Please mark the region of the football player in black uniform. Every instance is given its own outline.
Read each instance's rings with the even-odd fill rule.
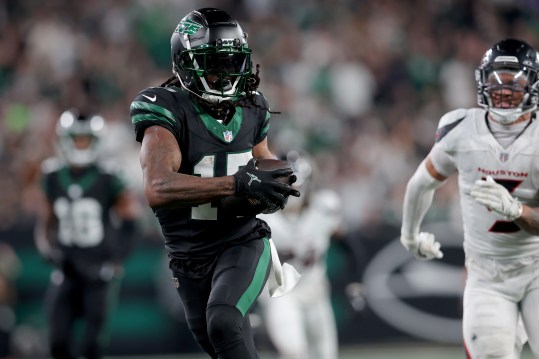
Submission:
[[[174,280],[184,306],[189,327],[201,347],[213,358],[258,358],[247,314],[259,295],[267,279],[271,262],[269,241],[270,231],[266,223],[253,216],[238,217],[222,208],[219,202],[227,196],[247,196],[270,204],[267,213],[283,208],[289,195],[299,196],[299,192],[277,178],[292,175],[292,169],[261,171],[255,167],[255,159],[276,157],[269,151],[266,137],[269,126],[270,111],[266,99],[256,90],[260,81],[258,73],[252,74],[251,51],[247,43],[247,36],[238,23],[221,9],[203,8],[189,13],[179,23],[171,37],[171,51],[174,76],[160,86],[146,89],[139,93],[131,104],[131,116],[137,140],[141,142],[140,159],[144,177],[144,190],[149,205],[160,222]]]
[[[103,330],[109,307],[108,303],[111,286],[121,273],[121,264],[132,247],[135,234],[136,219],[140,212],[140,204],[118,176],[97,162],[101,134],[104,128],[104,119],[98,115],[83,116],[73,109],[62,113],[57,126],[58,146],[61,157],[44,161],[42,167],[43,200],[35,230],[35,242],[41,255],[58,266],[52,273],[50,286],[46,296],[50,351],[54,358],[75,358],[80,356],[74,350],[74,323],[77,318],[83,318],[85,329],[80,352],[86,358],[101,358]]]

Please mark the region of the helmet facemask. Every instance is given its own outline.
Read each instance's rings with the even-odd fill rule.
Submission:
[[[488,111],[491,118],[504,125],[512,124],[523,116],[537,109],[539,94],[539,81],[538,77],[539,65],[539,55],[536,50],[524,42],[516,39],[505,39],[493,45],[483,56],[480,66],[476,69],[475,76],[478,87],[478,105],[484,108]]]
[[[185,85],[199,94],[205,100],[211,103],[218,103],[222,101],[229,100],[233,101],[245,96],[245,84],[248,77],[251,73],[250,49],[241,47],[233,48],[204,47],[199,49],[183,51],[180,55],[182,67],[182,71],[189,72],[191,82]]]
[[[251,51],[247,43],[247,34],[243,32],[239,24],[226,13],[219,9],[205,8],[191,12],[180,21],[171,38],[171,51],[173,66],[173,72],[180,82],[183,89],[211,104],[218,104],[224,101],[235,101],[247,95],[247,80],[252,74]]]
[[[479,71],[479,78],[478,83],[480,84],[479,103],[481,106],[486,108],[496,121],[506,125],[512,123],[525,114],[533,111],[537,108],[538,90],[539,85],[536,71],[532,69],[528,68],[521,69],[517,68],[487,66]]]
[[[97,161],[100,150],[100,142],[101,134],[104,128],[104,120],[101,116],[95,115],[88,118],[82,117],[70,110],[64,112],[61,116],[57,125],[58,145],[58,149],[61,155],[67,160],[70,165],[80,167],[87,166]]]

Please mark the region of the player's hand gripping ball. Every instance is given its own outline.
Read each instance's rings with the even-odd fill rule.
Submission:
[[[290,186],[297,180],[288,162],[275,159],[262,159],[258,160],[252,159],[234,175],[236,186],[236,191],[235,195],[223,198],[221,202],[221,208],[224,209],[226,214],[237,216],[250,216],[262,213],[272,213],[285,207],[290,194],[299,198],[300,192]]]

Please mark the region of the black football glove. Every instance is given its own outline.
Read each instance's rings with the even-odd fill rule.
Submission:
[[[234,174],[235,182],[235,194],[239,196],[244,195],[275,204],[279,204],[280,209],[285,207],[288,195],[292,195],[298,197],[300,196],[300,192],[288,185],[275,180],[280,177],[287,177],[293,175],[293,170],[290,168],[277,169],[268,171],[263,171],[256,168],[256,161],[253,157],[245,166],[241,168]]]
[[[277,202],[272,202],[266,201],[266,208],[262,213],[266,214],[270,214],[274,213],[280,209],[284,209],[287,203],[289,195],[285,195],[283,200],[281,200]],[[297,179],[296,175],[291,175],[289,181],[290,185],[296,182],[298,180]],[[294,192],[289,193],[293,195],[299,197],[300,193],[299,191],[292,189]]]

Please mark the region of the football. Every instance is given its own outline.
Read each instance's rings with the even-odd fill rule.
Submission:
[[[264,212],[267,208],[267,204],[263,203],[257,199],[246,196],[233,196],[224,197],[221,201],[220,207],[227,216],[253,216]],[[290,168],[290,164],[286,161],[275,159],[261,159],[256,161],[256,166],[258,170],[269,171],[277,169]],[[286,184],[291,184],[292,175],[289,176],[276,178],[279,181]]]
[[[283,169],[292,167],[287,161],[275,159],[261,159],[256,161],[256,166],[259,170],[268,171],[279,169]],[[288,176],[286,177],[280,177],[276,179],[285,184],[290,184],[292,176]]]

